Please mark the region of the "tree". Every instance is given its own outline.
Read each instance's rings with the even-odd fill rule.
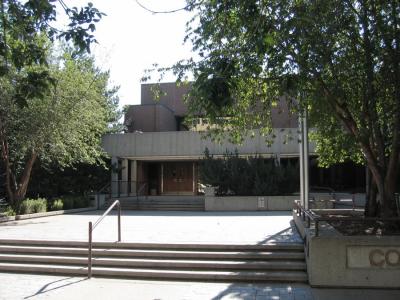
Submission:
[[[23,75],[16,83],[19,89],[14,100],[21,106],[26,105],[26,100],[40,95],[52,84],[52,80],[45,68],[39,68],[47,65],[48,43],[44,42],[43,36],[46,36],[48,41],[53,42],[57,39],[62,39],[67,41],[71,41],[79,53],[90,52],[90,44],[96,41],[92,33],[96,30],[95,24],[101,19],[104,14],[100,12],[90,3],[86,6],[79,9],[75,7],[70,8],[61,0],[30,0],[23,2],[16,0],[0,0],[0,77],[6,76],[14,70],[23,71]],[[58,29],[53,26],[57,16],[56,3],[58,3],[63,9],[70,21],[66,29]]]
[[[110,131],[109,124],[118,117],[117,110],[118,100],[115,95],[116,90],[107,88],[109,74],[96,69],[92,58],[84,56],[72,58],[71,53],[66,53],[49,67],[48,71],[54,83],[54,87],[46,91],[42,96],[26,100],[26,105],[21,107],[14,101],[16,91],[11,81],[2,76],[0,83],[0,117],[2,121],[2,132],[0,138],[2,145],[1,153],[6,173],[6,187],[9,201],[11,205],[17,208],[26,193],[33,165],[38,158],[42,164],[57,164],[62,167],[83,163],[95,164],[101,162],[104,154],[100,144],[101,137],[105,132]]]
[[[285,96],[295,110],[309,109],[311,125],[319,129],[315,135],[321,163],[327,165],[349,159],[366,164],[371,174],[372,183],[366,211],[369,216],[390,216],[395,214],[395,194],[400,158],[400,5],[398,1],[358,0],[307,1],[303,0],[215,0],[211,1],[188,0],[186,9],[197,14],[188,24],[186,40],[190,40],[199,58],[179,62],[170,68],[158,70],[172,70],[181,82],[189,74],[193,74],[194,82],[187,100],[193,114],[206,113],[209,122],[219,125],[220,132],[229,126],[233,138],[240,140],[246,131],[259,128],[266,134],[271,133],[270,111],[281,96]]]
[[[54,153],[52,149],[44,151],[45,147],[51,148],[45,139],[49,131],[56,132],[57,123],[52,123],[50,108],[45,105],[52,105],[58,109],[58,103],[56,99],[62,99],[67,95],[62,95],[63,91],[57,90],[58,80],[67,82],[61,75],[61,69],[57,70],[49,66],[49,55],[52,43],[57,39],[61,39],[72,42],[78,55],[89,52],[91,43],[96,41],[92,33],[96,30],[95,23],[99,21],[104,14],[100,12],[90,3],[83,8],[69,7],[61,0],[30,0],[22,2],[18,0],[0,0],[0,79],[1,83],[0,132],[0,151],[5,170],[6,190],[10,200],[14,206],[18,206],[26,191],[32,167],[37,158],[47,152]],[[66,29],[60,30],[53,26],[57,16],[56,3],[62,7],[70,22]],[[42,125],[40,121],[51,123]],[[60,144],[53,144],[56,149]],[[62,161],[67,162],[67,156]],[[54,126],[47,128],[43,125]],[[71,153],[66,150],[64,154]],[[26,134],[21,134],[24,129]],[[90,158],[89,152],[86,158]],[[34,140],[36,134],[38,139]],[[73,98],[73,94],[68,95]],[[84,127],[80,130],[84,132]]]

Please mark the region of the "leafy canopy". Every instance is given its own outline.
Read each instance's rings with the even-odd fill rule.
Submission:
[[[12,82],[5,77],[0,77],[0,115],[3,125],[4,138],[8,143],[9,159],[17,174],[21,172],[25,165],[26,161],[34,150],[43,163],[57,163],[62,166],[68,166],[79,163],[86,163],[93,164],[101,162],[104,153],[100,145],[100,140],[103,134],[117,129],[108,125],[118,121],[119,115],[117,108],[118,102],[116,95],[117,88],[108,88],[109,73],[101,71],[95,67],[93,58],[85,56],[73,57],[68,51],[49,66],[48,71],[54,82],[54,88],[49,89],[40,97],[31,98],[27,100],[27,105],[21,108],[14,100],[14,96],[18,92]]]
[[[239,142],[245,131],[260,128],[265,135],[271,132],[271,109],[279,102],[279,97],[285,96],[294,111],[309,107],[311,126],[319,128],[312,136],[316,141],[321,163],[325,166],[348,159],[360,162],[367,160],[378,169],[385,170],[392,150],[396,149],[394,157],[398,157],[399,140],[395,136],[399,130],[400,108],[399,78],[400,6],[398,1],[320,0],[315,1],[297,0],[215,0],[211,1],[189,0],[186,9],[195,12],[195,17],[188,22],[186,40],[191,42],[197,58],[179,62],[170,68],[158,68],[158,72],[173,71],[180,81],[185,81],[189,74],[194,76],[191,92],[187,100],[193,114],[205,114],[211,123],[220,125],[220,132],[229,126],[231,135]]]
[[[90,52],[90,45],[96,41],[93,33],[96,28],[95,24],[105,15],[99,11],[90,3],[81,8],[74,7],[70,8],[61,0],[30,0],[26,1],[12,0],[1,0],[0,5],[0,77],[7,76],[9,72],[23,71],[17,82],[18,90],[15,100],[21,106],[26,105],[27,99],[43,96],[44,90],[48,89],[54,82],[45,67],[48,63],[49,41],[51,43],[58,39],[69,41],[76,49],[78,53]],[[59,29],[54,26],[57,16],[57,2],[61,6],[69,21],[67,28]]]

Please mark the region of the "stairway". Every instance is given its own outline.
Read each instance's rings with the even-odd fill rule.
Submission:
[[[204,196],[140,196],[138,200],[136,197],[124,197],[118,198],[121,204],[121,208],[125,210],[153,210],[176,211],[204,211]],[[112,199],[107,201],[105,205],[105,208],[109,207],[116,199]]]
[[[163,279],[205,281],[273,282],[307,282],[306,264],[302,244],[294,243],[286,243],[262,245],[231,245],[179,244],[129,243],[98,242],[93,244],[93,276],[106,277],[117,277],[137,279]],[[87,243],[75,241],[10,240],[0,239],[0,272],[41,273],[83,276],[87,276]]]

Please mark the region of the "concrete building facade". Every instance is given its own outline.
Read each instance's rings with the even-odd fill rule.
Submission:
[[[190,86],[178,86],[174,83],[162,83],[159,87],[161,94],[160,100],[154,100],[152,89],[154,85],[144,83],[141,87],[141,105],[130,105],[125,115],[126,133],[105,135],[102,142],[104,150],[112,157],[113,170],[111,187],[114,194],[123,195],[195,195],[199,194],[198,175],[199,161],[203,158],[206,147],[214,157],[223,156],[227,151],[232,153],[237,150],[240,156],[246,157],[257,155],[268,158],[273,157],[279,160],[286,159],[299,159],[299,146],[297,136],[297,116],[290,113],[289,109],[284,100],[273,109],[272,114],[273,133],[276,137],[271,145],[265,144],[265,137],[256,132],[255,136],[247,138],[242,145],[237,145],[227,142],[220,144],[214,143],[209,139],[205,139],[196,126],[191,128],[184,124],[184,119],[189,111],[183,100],[184,95],[188,93]],[[319,184],[332,175],[333,170],[327,176],[325,170],[319,170],[316,174],[309,175]],[[310,143],[310,155],[315,158],[315,145]]]

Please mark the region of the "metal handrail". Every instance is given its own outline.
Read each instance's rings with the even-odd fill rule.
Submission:
[[[100,209],[99,198],[100,200],[100,194],[106,190],[108,188],[110,188],[108,193],[111,200],[111,182],[109,182],[106,184],[96,192],[97,198],[97,209]]]
[[[319,235],[319,223],[323,221],[345,221],[343,222],[352,221],[393,221],[400,222],[400,217],[367,217],[363,216],[361,217],[353,216],[344,218],[340,218],[333,216],[321,216],[310,210],[306,210],[302,207],[300,203],[295,202],[295,207],[297,214],[301,217],[303,221],[307,221],[307,228],[310,228],[311,222],[312,220],[315,225],[315,236],[318,237]]]
[[[142,184],[139,188],[136,194],[137,202],[139,201],[139,197],[141,192],[144,190],[147,185],[146,181],[145,183]]]
[[[92,234],[97,225],[101,222],[116,205],[118,206],[118,242],[122,241],[121,240],[121,206],[119,200],[115,200],[113,203],[107,210],[94,224],[90,221],[89,223],[89,227],[88,234],[89,232],[88,252],[88,278],[90,279],[92,275]]]

